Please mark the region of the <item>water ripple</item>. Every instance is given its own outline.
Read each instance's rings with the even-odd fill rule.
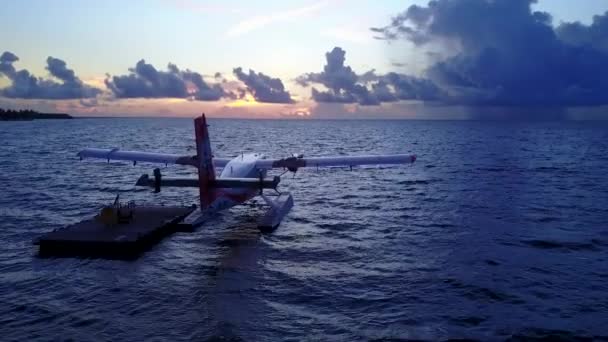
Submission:
[[[168,189],[158,194],[134,187],[134,182],[142,173],[150,173],[154,165],[79,161],[75,154],[82,147],[109,147],[193,154],[192,121],[184,119],[91,119],[83,120],[12,123],[0,123],[0,187],[4,190],[0,200],[0,240],[0,334],[3,340],[231,340],[439,340],[458,339],[489,340],[607,340],[608,312],[606,258],[608,247],[608,191],[604,182],[608,169],[606,126],[600,123],[513,123],[394,121],[285,121],[211,120],[211,134],[216,156],[231,156],[250,150],[280,157],[297,150],[312,156],[379,153],[416,153],[419,159],[412,167],[302,170],[293,178],[283,176],[281,188],[294,194],[296,205],[281,227],[272,234],[260,234],[254,224],[262,211],[255,202],[219,215],[194,233],[177,233],[134,261],[37,258],[31,242],[41,233],[84,219],[117,194],[141,203],[192,204],[198,193],[193,189]],[[167,176],[196,176],[191,168],[172,166],[162,169]]]

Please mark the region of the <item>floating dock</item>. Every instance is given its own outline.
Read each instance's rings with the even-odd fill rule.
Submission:
[[[105,208],[95,217],[45,234],[35,242],[39,247],[39,256],[71,256],[100,257],[126,259],[134,258],[164,237],[177,231],[184,231],[186,227],[181,221],[197,208],[196,206],[186,207],[162,206],[134,206],[117,210],[110,208]]]

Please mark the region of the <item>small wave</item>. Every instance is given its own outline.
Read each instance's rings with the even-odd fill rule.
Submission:
[[[80,317],[73,315],[71,315],[70,320],[70,325],[75,328],[80,328],[85,327],[99,323],[104,321],[100,319],[92,317],[85,317],[87,318]]]
[[[312,222],[311,220],[304,217],[301,217],[295,216],[291,218],[291,221],[304,224],[308,224]]]
[[[228,238],[217,241],[217,245],[223,247],[232,247],[230,248],[242,246],[249,245],[253,243],[251,240],[242,238]]]
[[[397,182],[397,184],[402,185],[412,185],[425,184],[423,185],[429,184],[429,181],[427,180],[405,180]]]
[[[554,211],[553,209],[542,207],[534,206],[530,206],[529,209],[530,210],[534,212],[547,213],[553,213]],[[569,205],[568,208],[570,207]]]
[[[328,199],[327,198],[323,199],[318,199],[308,202],[308,205],[327,205],[325,204],[332,202]]]
[[[544,166],[543,166],[541,167],[537,167],[531,170],[541,172],[548,172],[559,171],[560,169],[556,167]]]
[[[420,207],[416,206],[402,206],[394,209],[394,211],[417,211],[421,209]]]
[[[365,227],[365,226],[361,224],[335,223],[322,223],[315,225],[318,227],[323,229],[334,230],[341,230],[350,229],[354,227],[352,226],[360,226],[359,228]]]
[[[527,270],[537,273],[542,274],[553,274],[554,272],[548,269],[540,268],[541,267],[537,267],[533,266],[535,267],[531,267]]]
[[[569,251],[599,251],[598,243],[593,240],[589,242],[570,242],[564,241],[546,240],[542,240],[535,239],[531,240],[520,240],[524,244],[535,248],[544,249],[555,249]]]
[[[481,168],[476,168],[477,171],[494,172],[503,172],[507,170],[503,168],[489,168],[479,167]]]
[[[455,228],[456,226],[452,224],[446,223],[431,223],[427,224],[412,224],[417,227],[428,228]]]
[[[461,317],[455,318],[450,319],[451,322],[457,325],[463,326],[466,327],[473,327],[477,326],[487,320],[487,317],[469,316],[465,317]]]
[[[451,287],[462,291],[462,295],[467,298],[472,300],[479,301],[506,302],[514,304],[521,304],[522,300],[518,299],[516,296],[505,293],[492,289],[486,287],[482,287],[474,285],[465,284],[455,279],[447,279],[443,281],[451,286]]]
[[[548,216],[546,217],[542,217],[534,219],[535,222],[542,223],[547,223],[560,221],[560,217]]]
[[[422,200],[425,202],[431,202],[431,203],[435,202],[439,202],[442,200],[438,198],[427,197]]]
[[[579,333],[563,330],[557,330],[538,328],[528,328],[523,331],[510,336],[509,341],[596,341],[601,340],[605,341],[608,340],[608,336],[600,336],[582,335]]]

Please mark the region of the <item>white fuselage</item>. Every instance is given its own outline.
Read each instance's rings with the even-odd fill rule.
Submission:
[[[234,158],[224,167],[218,178],[257,178],[266,176],[266,170],[261,170],[256,167],[256,162],[264,157],[262,154],[254,153],[247,153]],[[258,195],[260,190],[243,188],[220,188],[215,190],[217,196],[208,209],[212,211],[220,211],[242,203]]]

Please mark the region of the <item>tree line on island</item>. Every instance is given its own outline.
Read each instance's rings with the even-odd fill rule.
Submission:
[[[28,121],[36,119],[72,119],[72,116],[62,113],[41,113],[30,109],[20,110],[4,109],[0,108],[0,121]]]

